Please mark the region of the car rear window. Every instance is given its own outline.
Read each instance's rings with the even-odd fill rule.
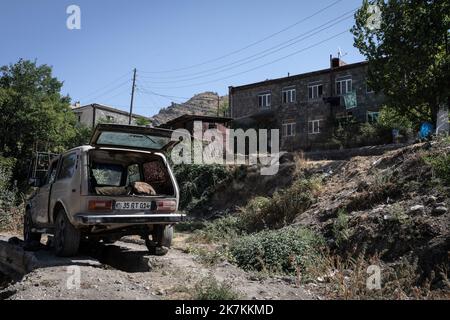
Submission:
[[[119,165],[94,163],[92,167],[92,173],[97,185],[102,186],[121,186],[122,179],[124,168]]]
[[[151,135],[141,134],[137,134],[121,132],[110,132],[106,131],[101,133],[97,140],[96,144],[101,145],[130,147],[137,148],[155,150],[161,150],[172,141],[170,137],[162,137]]]

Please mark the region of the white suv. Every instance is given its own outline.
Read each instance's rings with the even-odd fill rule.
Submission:
[[[39,188],[27,203],[24,221],[24,238],[26,244],[39,242],[43,233],[53,234],[56,254],[62,256],[71,256],[76,255],[81,239],[112,242],[126,235],[140,235],[144,240],[150,252],[163,255],[171,245],[174,224],[183,220],[184,215],[178,213],[179,191],[177,183],[164,153],[173,143],[169,130],[121,125],[101,124],[96,127],[89,146],[76,147],[53,159],[49,167],[46,177],[42,181],[34,179],[33,184]]]

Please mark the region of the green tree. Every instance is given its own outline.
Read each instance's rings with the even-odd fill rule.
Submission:
[[[355,15],[355,24],[352,30],[355,42],[354,44],[369,61],[369,85],[378,92],[383,92],[387,99],[388,105],[397,110],[398,114],[406,116],[414,122],[426,120],[436,123],[437,113],[440,106],[449,103],[450,91],[450,59],[449,54],[450,4],[448,0],[413,1],[403,0],[377,1],[373,0],[364,0],[362,6]],[[377,5],[380,10],[381,25],[371,24],[377,17],[373,5]]]
[[[136,125],[141,126],[146,126],[150,124],[151,123],[150,120],[147,119],[143,117],[138,117],[136,120]]]
[[[34,62],[20,59],[17,63],[0,67],[0,74],[0,121],[0,152],[3,156],[16,158],[17,162],[14,172],[14,178],[23,181],[27,174],[27,163],[31,156],[33,151],[39,148],[44,151],[60,152],[74,146],[70,144],[75,142],[80,134],[77,128],[76,118],[70,107],[70,98],[60,94],[63,83],[52,76],[52,68],[46,65],[38,65]]]

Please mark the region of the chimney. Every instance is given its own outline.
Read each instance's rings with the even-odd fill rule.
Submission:
[[[338,58],[337,58],[330,56],[331,58],[331,63],[330,68],[333,69],[341,67],[346,65],[346,64],[342,59]]]

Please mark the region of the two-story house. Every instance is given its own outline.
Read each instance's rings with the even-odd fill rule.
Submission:
[[[121,124],[129,124],[129,112],[121,110],[108,106],[94,103],[82,106],[77,103],[71,107],[77,118],[78,122],[86,126],[94,128],[98,123],[103,122]],[[131,124],[135,125],[137,120],[141,118],[145,119],[150,125],[154,119],[143,116],[135,114],[132,114],[131,120]]]
[[[352,118],[359,122],[373,122],[377,121],[379,111],[383,103],[383,95],[374,93],[367,84],[367,76],[368,62],[363,62],[347,64],[340,59],[330,57],[330,68],[312,72],[235,87],[229,87],[229,100],[231,116],[234,120],[234,127],[259,128],[272,129],[276,128],[280,129],[281,145],[282,150],[310,149],[327,142],[331,137],[336,123]]]

